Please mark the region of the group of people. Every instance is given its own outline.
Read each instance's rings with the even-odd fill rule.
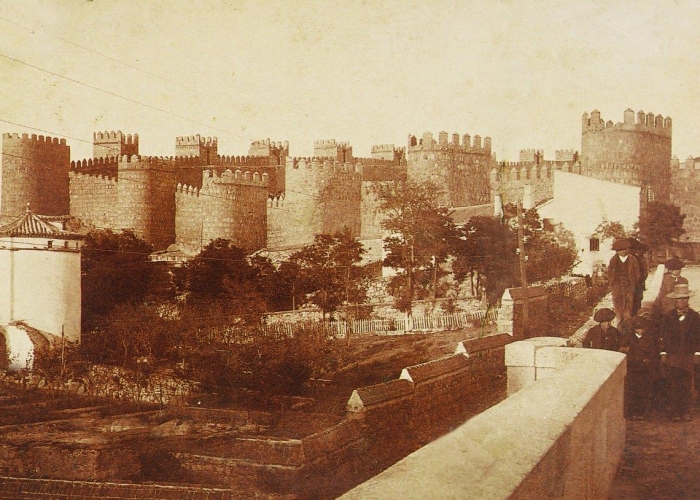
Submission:
[[[689,298],[696,294],[689,287],[688,280],[680,275],[684,264],[680,258],[671,258],[664,263],[666,269],[658,296],[651,307],[641,307],[644,285],[641,279],[646,280],[647,268],[643,256],[634,254],[634,242],[617,240],[613,247],[617,254],[611,259],[608,269],[608,275],[614,310],[607,308],[597,310],[593,319],[600,324],[589,330],[582,343],[584,347],[604,349],[623,352],[627,355],[627,375],[625,389],[625,411],[628,419],[641,420],[648,418],[653,407],[667,412],[673,421],[690,421],[693,386],[700,386],[700,315],[689,307]]]

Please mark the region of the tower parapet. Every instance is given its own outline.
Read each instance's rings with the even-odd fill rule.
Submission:
[[[656,116],[652,113],[645,114],[641,110],[636,113],[636,121],[634,111],[628,108],[623,114],[623,121],[616,123],[609,121],[605,122],[601,117],[600,111],[596,110],[592,111],[590,115],[584,113],[582,120],[582,133],[597,132],[608,129],[644,132],[670,138],[672,134],[672,121],[670,117],[663,118],[660,114]]]
[[[280,142],[270,141],[270,139],[264,139],[266,140],[252,141],[248,154],[251,157],[263,157],[267,158],[270,165],[285,165],[286,157],[289,156],[289,141]]]
[[[419,182],[429,180],[443,188],[442,203],[448,206],[467,206],[488,203],[490,198],[489,173],[495,162],[491,152],[491,137],[482,138],[479,134],[472,137],[468,134],[463,135],[461,141],[459,134],[452,134],[451,141],[447,132],[443,131],[438,134],[437,142],[431,132],[425,132],[420,139],[409,133],[406,154],[408,177]]]
[[[180,136],[176,137],[176,144],[175,157],[199,157],[203,165],[207,165],[212,164],[218,157],[218,137],[205,137],[198,134],[191,136]]]
[[[536,162],[538,163],[544,160],[544,149],[526,149],[524,150],[520,150],[519,155],[519,162]]]
[[[107,131],[103,132],[93,132],[93,158],[101,158],[116,157],[126,155],[138,155],[139,151],[139,138],[138,134],[124,134],[120,131]]]
[[[338,142],[334,139],[327,140],[314,140],[314,157],[328,159],[332,159],[341,162],[352,162],[353,158],[353,153],[352,146],[347,142]]]
[[[393,161],[399,163],[405,161],[406,153],[405,148],[397,147],[393,144],[384,144],[380,145],[373,145],[371,149],[371,159]]]

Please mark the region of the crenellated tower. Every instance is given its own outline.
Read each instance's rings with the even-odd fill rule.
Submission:
[[[104,158],[114,158],[126,155],[130,156],[139,154],[139,138],[138,134],[124,134],[120,131],[107,131],[103,132],[93,132],[93,159]]]
[[[349,163],[353,162],[353,155],[352,146],[347,142],[338,142],[334,139],[327,140],[314,140],[314,157],[321,159],[328,159],[342,163]]]
[[[178,184],[175,192],[176,214],[175,222],[176,242],[185,253],[194,254],[199,252],[211,241],[218,238],[228,239],[249,253],[258,250],[266,246],[267,229],[268,174],[255,171],[236,169],[234,172],[228,169],[220,174],[210,170],[204,170],[201,188]]]
[[[353,236],[360,236],[361,220],[362,164],[343,163],[321,158],[288,158],[285,173],[285,191],[281,195],[270,198],[268,205],[268,247],[276,249],[310,244],[316,234],[324,233],[329,234],[348,228]]]
[[[215,164],[218,156],[218,141],[217,137],[205,137],[198,134],[191,136],[182,136],[176,137],[176,144],[175,157],[199,157],[202,165],[210,165]]]
[[[7,134],[3,135],[2,156],[2,171],[0,179],[0,220],[8,221],[24,213],[28,202],[34,211],[47,215],[67,215],[69,211],[69,184],[70,148],[64,139],[24,134]]]
[[[654,200],[668,202],[670,195],[670,167],[672,147],[672,118],[641,111],[635,113],[631,108],[624,111],[623,122],[603,121],[598,110],[582,114],[582,145],[580,158],[582,166],[582,174],[600,179],[624,183],[642,187],[644,201]]]
[[[253,141],[249,149],[248,155],[252,157],[265,157],[269,159],[269,165],[285,165],[286,159],[289,155],[289,141],[279,142],[270,141],[270,139]]]
[[[406,154],[405,148],[395,147],[395,144],[384,144],[380,145],[373,145],[371,149],[371,159],[390,161],[397,163],[405,162]]]
[[[490,198],[489,174],[495,165],[491,150],[491,137],[482,138],[478,134],[473,138],[468,134],[461,135],[454,133],[450,141],[447,131],[441,131],[436,141],[431,132],[425,132],[420,140],[413,135],[408,135],[407,159],[408,177],[418,181],[430,180],[445,190],[442,202],[449,206],[467,206],[488,203]]]

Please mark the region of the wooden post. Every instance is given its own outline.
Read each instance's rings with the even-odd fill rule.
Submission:
[[[61,377],[61,381],[63,381],[64,370],[65,364],[64,356],[65,352],[65,342],[64,325],[62,325],[61,332],[61,368],[60,373]]]
[[[523,322],[523,333],[527,336],[529,320],[528,295],[526,269],[526,258],[524,246],[524,237],[522,205],[522,200],[518,198],[517,205],[518,229],[518,245],[520,257],[520,269],[521,285],[523,293],[523,314],[522,318]]]

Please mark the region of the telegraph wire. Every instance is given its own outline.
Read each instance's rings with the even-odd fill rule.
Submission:
[[[206,94],[195,89],[190,88],[175,81],[126,62],[90,48],[45,30],[40,30],[31,28],[6,18],[0,16],[1,20],[19,27],[33,33],[36,31],[42,31],[48,35],[68,44],[72,45],[94,54],[132,69],[143,73],[152,77],[203,97],[211,97],[216,95]],[[217,99],[218,102],[235,108],[239,110],[273,123],[273,120],[239,106],[234,106],[230,103]],[[251,92],[251,90],[242,90],[245,92]]]
[[[71,82],[124,100],[150,109],[171,116],[229,135],[245,139],[249,141],[254,141],[250,137],[244,136],[195,120],[188,118],[158,107],[112,92],[54,72],[2,53],[0,53],[0,57],[4,58],[13,62],[25,65],[34,69]]]

